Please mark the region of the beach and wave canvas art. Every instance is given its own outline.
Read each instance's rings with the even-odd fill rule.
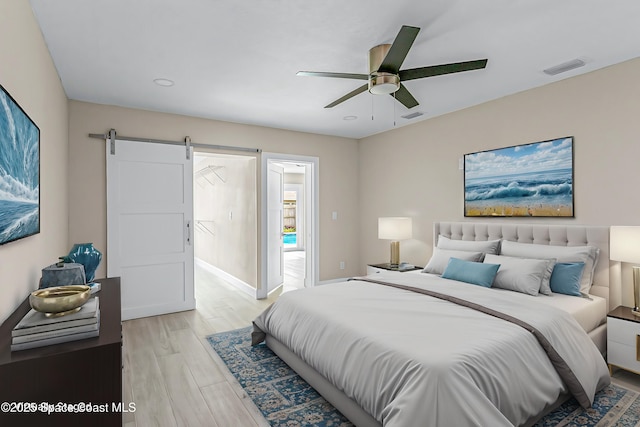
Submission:
[[[564,137],[551,140],[468,154],[464,155],[464,216],[469,217],[574,217],[573,178],[573,137]]]
[[[39,233],[40,229],[39,164],[40,166],[39,145],[40,131],[36,125],[2,86],[0,86],[0,245]]]

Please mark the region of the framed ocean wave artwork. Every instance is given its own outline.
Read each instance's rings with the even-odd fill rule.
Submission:
[[[40,195],[39,191],[40,177],[40,131],[38,127],[4,88],[0,84],[0,245],[36,234],[40,232]]]
[[[550,140],[467,154],[464,157],[464,217],[574,217],[574,174],[573,137],[569,136]]]

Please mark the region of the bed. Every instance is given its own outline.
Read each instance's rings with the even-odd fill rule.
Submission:
[[[553,261],[525,261],[539,269],[543,263],[549,276],[565,250],[572,252],[584,247],[599,254],[590,271],[588,296],[537,295],[479,286],[429,273],[402,273],[379,275],[292,292],[284,295],[254,321],[254,343],[265,341],[267,345],[357,426],[376,426],[401,427],[415,425],[485,425],[497,426],[530,425],[573,393],[583,406],[589,406],[595,392],[609,383],[608,369],[602,355],[605,350],[605,322],[611,296],[608,248],[608,227],[598,227],[463,223],[434,223],[434,253],[428,266],[449,249],[440,249],[442,241],[456,248],[475,242],[496,242],[508,252],[559,250],[561,255]],[[524,261],[495,253],[482,255],[501,262],[503,283],[511,261],[518,266]],[[457,270],[464,276],[471,267],[487,270],[497,263],[475,262]]]

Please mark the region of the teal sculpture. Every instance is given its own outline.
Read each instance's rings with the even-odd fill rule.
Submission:
[[[64,262],[77,263],[82,264],[84,267],[87,283],[92,282],[95,278],[95,273],[102,259],[102,253],[94,247],[92,243],[76,243],[72,248],[68,255],[64,258]]]

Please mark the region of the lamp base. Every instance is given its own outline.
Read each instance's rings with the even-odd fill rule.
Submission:
[[[390,245],[391,258],[390,259],[390,266],[393,267],[398,267],[399,263],[399,241],[392,241]]]

